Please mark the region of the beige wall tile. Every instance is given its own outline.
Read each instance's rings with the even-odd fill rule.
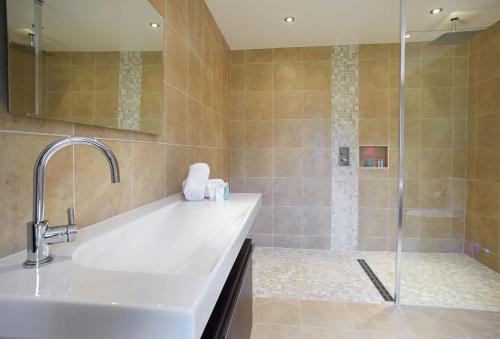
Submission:
[[[360,89],[381,89],[388,88],[389,84],[389,69],[388,60],[359,60],[359,85]]]
[[[186,143],[189,145],[198,146],[202,146],[203,127],[202,122],[202,109],[200,103],[192,99],[188,98],[187,100],[186,123]],[[216,129],[218,132],[227,128],[223,126],[216,126]]]
[[[161,144],[147,143],[133,143],[133,205],[136,207],[158,200],[166,196],[166,146]]]
[[[272,81],[273,77],[272,64],[245,64],[245,90],[250,91],[268,91],[272,90],[273,83]]]
[[[495,113],[477,116],[476,121],[476,137],[475,141],[477,147],[500,147],[500,111]]]
[[[262,193],[262,204],[265,206],[272,206],[273,194],[273,183],[272,178],[255,178],[249,177],[245,179],[245,192],[250,193]],[[272,217],[272,210],[271,215]],[[265,232],[260,232],[263,233]]]
[[[303,115],[302,115],[304,119],[331,119],[332,114],[331,109],[331,95],[330,91],[303,91],[302,97],[303,103]]]
[[[245,120],[267,120],[272,119],[273,105],[273,97],[271,92],[250,92],[245,94],[244,100]]]
[[[327,61],[331,60],[331,47],[327,46],[320,46],[318,47],[306,47],[302,48],[302,59],[305,61],[320,61],[322,60]]]
[[[231,148],[244,148],[245,146],[245,122],[243,121],[231,121],[230,132],[230,144]]]
[[[231,93],[230,100],[230,119],[233,120],[244,120],[244,94],[240,93]]]
[[[245,150],[243,149],[231,149],[230,152],[230,176],[233,177],[245,177],[246,172],[245,171],[246,167],[245,158]]]
[[[95,91],[102,91],[106,92],[111,91],[118,91],[119,83],[119,70],[118,66],[96,66],[95,87]]]
[[[300,206],[302,199],[301,189],[302,185],[302,178],[273,178],[273,202],[274,206]]]
[[[421,137],[422,147],[427,148],[448,148],[452,146],[452,137],[453,125],[452,119],[421,119]]]
[[[249,177],[272,177],[273,172],[272,161],[272,151],[265,149],[247,149],[245,152],[245,174]]]
[[[390,44],[360,44],[359,47],[359,59],[385,59],[389,58],[389,50]]]
[[[188,99],[183,93],[172,87],[168,86],[166,88],[166,108],[165,112],[166,118],[166,126],[167,142],[174,144],[184,144],[186,141],[186,124]]]
[[[358,214],[358,235],[361,237],[387,237],[388,223],[388,210],[380,208],[360,208]]]
[[[331,161],[331,149],[303,149],[303,175],[306,177],[331,177],[332,166]]]
[[[307,90],[325,90],[330,89],[331,85],[331,61],[324,61],[320,62],[302,62],[302,89]]]
[[[245,143],[246,147],[253,148],[257,148],[272,147],[273,141],[273,126],[272,121],[245,121]]]
[[[245,50],[244,53],[245,63],[267,63],[272,62],[273,58],[272,60],[273,55],[271,49],[254,49],[250,50]]]
[[[452,156],[453,154],[451,150],[447,149],[422,149],[421,153],[420,162],[420,174],[422,178],[439,178],[444,179],[449,177],[452,173]]]
[[[385,180],[363,179],[359,179],[359,207],[365,207],[388,208],[388,184]]]
[[[359,118],[359,143],[362,145],[388,145],[388,119],[377,119]]]
[[[245,70],[244,65],[231,65],[231,92],[240,92],[244,90],[245,78],[244,73],[245,75]]]
[[[232,50],[230,53],[230,58],[231,64],[244,64],[244,50]]]
[[[273,208],[269,206],[262,206],[259,211],[253,224],[250,230],[250,233],[271,234],[273,233]],[[251,191],[252,194],[257,192]]]
[[[275,120],[273,123],[273,146],[276,148],[298,148],[302,147],[302,120]]]
[[[202,97],[202,87],[201,68],[202,70],[201,62],[192,51],[188,51],[188,64],[187,91],[190,96],[199,101],[201,101]]]
[[[186,91],[187,81],[187,61],[188,49],[184,43],[174,30],[167,26],[165,33],[165,46],[171,46],[165,50],[165,78],[168,83],[182,91]],[[181,1],[176,1],[180,3]]]
[[[301,48],[278,48],[272,50],[273,56],[273,62],[295,61],[300,61],[302,58],[302,52]]]
[[[302,85],[301,83],[302,77],[301,62],[281,62],[279,63],[273,63],[273,89],[277,91],[288,90],[300,90]]]
[[[281,91],[279,92],[273,92],[273,119],[300,119],[302,116],[302,104],[303,100],[300,92],[294,91],[286,92],[288,91]],[[303,105],[306,106],[306,104]]]
[[[273,234],[297,235],[301,235],[302,223],[301,224],[302,217],[302,209],[294,207],[273,207]]]
[[[420,188],[420,208],[439,209],[444,209],[449,208],[449,184],[447,180],[422,180]]]
[[[112,149],[116,156],[120,167],[120,183],[112,184],[109,175],[109,169],[106,161],[99,152],[88,147],[79,146],[75,146],[75,160],[76,220],[82,226],[86,226],[97,222],[123,212],[132,208],[132,142],[103,141],[105,144]]]
[[[452,112],[452,94],[453,92],[451,88],[425,88],[421,90],[422,110],[422,117],[447,117],[451,116]]]
[[[302,184],[303,206],[331,206],[331,197],[332,181],[330,177],[303,177]]]
[[[273,149],[273,177],[302,177],[302,149]]]
[[[377,90],[359,90],[359,116],[365,118],[387,118],[389,111],[389,91],[386,89],[381,89]]]
[[[322,148],[331,147],[332,128],[330,120],[303,120],[303,147],[308,148]]]
[[[33,165],[39,152],[48,144],[58,138],[48,136],[22,135],[7,133],[0,133],[0,139],[3,146],[0,151],[1,157],[5,160],[0,167],[0,178],[4,192],[0,201],[0,212],[5,222],[2,231],[4,235],[0,239],[0,256],[4,256],[18,251],[26,247],[26,223],[32,220],[32,203]],[[72,196],[72,151],[70,147],[59,152],[51,158],[46,169],[45,216],[52,226],[66,223],[66,208],[73,207]],[[77,219],[78,226],[82,225],[81,221]]]

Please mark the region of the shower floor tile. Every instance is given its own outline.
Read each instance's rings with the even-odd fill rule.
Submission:
[[[393,252],[376,252],[366,251],[338,252],[323,250],[312,250],[256,247],[253,259],[253,288],[255,297],[280,298],[293,298],[305,300],[326,300],[346,302],[373,303],[386,303],[356,260],[364,258],[390,293],[394,296],[395,266],[395,256]],[[500,275],[463,254],[419,253],[403,253],[402,270],[401,304],[462,308],[493,311],[500,311]]]

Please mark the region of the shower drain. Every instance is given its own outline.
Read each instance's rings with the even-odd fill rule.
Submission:
[[[357,259],[358,262],[374,285],[379,292],[382,297],[385,301],[393,302],[395,301],[391,294],[388,291],[364,259]]]

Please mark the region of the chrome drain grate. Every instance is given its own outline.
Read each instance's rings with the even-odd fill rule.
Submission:
[[[382,297],[385,301],[393,302],[395,301],[391,294],[388,291],[364,259],[357,259],[358,262],[374,285],[379,292]]]

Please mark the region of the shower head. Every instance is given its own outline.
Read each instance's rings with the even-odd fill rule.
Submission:
[[[473,29],[461,30],[456,30],[456,25],[459,19],[458,17],[455,17],[449,20],[452,22],[452,30],[443,34],[433,41],[432,44],[439,45],[459,44],[464,42],[472,37],[484,29],[484,28]]]

